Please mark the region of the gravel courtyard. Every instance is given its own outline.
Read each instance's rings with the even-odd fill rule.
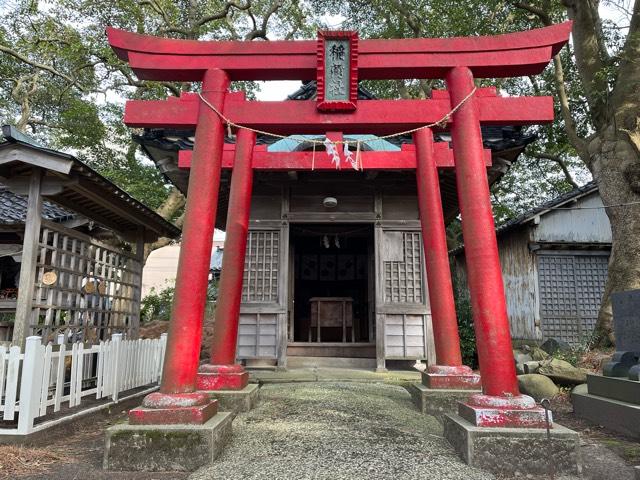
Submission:
[[[214,465],[200,470],[190,476],[190,480],[229,479],[297,479],[395,479],[494,479],[491,474],[469,467],[461,462],[441,435],[441,428],[435,418],[418,414],[404,388],[394,385],[370,383],[346,383],[326,383],[270,384],[262,387],[260,405],[251,412],[238,416],[234,422],[234,434],[233,441]]]

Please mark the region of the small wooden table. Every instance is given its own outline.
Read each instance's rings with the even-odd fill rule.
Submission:
[[[342,342],[347,343],[347,329],[351,327],[351,342],[355,344],[355,334],[353,326],[353,299],[350,297],[314,297],[309,300],[310,306],[310,324],[308,336],[308,341],[312,343],[312,332],[315,327],[317,330],[317,343],[321,342],[321,329],[324,327],[342,328]]]

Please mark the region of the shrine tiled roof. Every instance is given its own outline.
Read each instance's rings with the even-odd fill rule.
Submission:
[[[26,220],[27,206],[28,200],[26,196],[18,195],[11,192],[6,187],[0,186],[0,224],[5,225],[23,224]],[[56,222],[62,222],[72,219],[76,216],[71,212],[65,209],[45,200],[42,207],[42,215],[45,219]]]
[[[45,169],[47,173],[64,180],[73,180],[62,184],[60,191],[47,196],[45,211],[53,215],[72,210],[117,232],[135,232],[142,226],[145,232],[145,240],[154,241],[160,237],[177,238],[181,233],[180,229],[137,200],[89,166],[72,155],[45,147],[13,127],[8,125],[3,125],[0,140],[0,152],[9,155],[10,161],[5,161],[2,165],[4,178],[27,176],[33,167],[30,161],[38,155],[49,160],[51,164],[62,161],[69,169],[65,171]],[[18,213],[7,214],[10,222],[15,223],[23,218],[18,198],[9,198],[0,208],[0,212],[4,210],[9,211],[13,205]]]

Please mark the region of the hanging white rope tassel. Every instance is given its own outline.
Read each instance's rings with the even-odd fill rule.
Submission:
[[[356,150],[356,154],[355,161],[356,165],[355,169],[358,170],[362,171],[363,170],[362,166],[361,147],[361,140],[358,140],[357,143]]]
[[[327,154],[331,159],[332,165],[333,163],[338,171],[341,167],[341,160],[335,143],[332,142],[329,138],[325,138],[324,143],[326,150]]]
[[[350,163],[352,167],[356,170],[357,170],[357,160],[349,149],[349,143],[345,141],[344,146],[344,150],[345,160]]]
[[[315,169],[315,160],[316,148],[316,144],[314,141],[313,146],[312,157],[311,170],[314,171]]]

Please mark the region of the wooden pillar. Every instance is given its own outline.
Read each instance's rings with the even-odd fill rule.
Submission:
[[[130,329],[130,337],[134,339],[139,339],[139,331],[141,320],[141,314],[140,316],[142,290],[143,272],[144,264],[145,236],[145,232],[144,228],[140,227],[137,232],[136,239],[135,257],[139,264],[139,272],[137,278],[137,285],[133,297],[135,317]]]
[[[19,280],[17,303],[12,342],[12,345],[25,346],[26,337],[30,335],[30,327],[32,322],[34,293],[34,287],[36,279],[36,270],[41,223],[42,207],[41,185],[44,172],[39,168],[34,168],[30,176],[26,219],[23,242],[22,259]]]
[[[428,365],[428,370],[423,377],[423,384],[429,388],[442,389],[474,389],[479,387],[480,377],[474,374],[470,367],[462,365],[462,360],[448,254],[438,174],[433,151],[433,135],[431,129],[423,129],[414,133],[414,142],[416,149],[416,174],[418,201],[427,278],[437,363]]]
[[[418,202],[420,217],[429,295],[434,333],[437,364],[443,366],[462,366],[457,323],[447,249],[446,237],[437,169],[433,155],[433,135],[430,129],[423,129],[414,133],[414,143],[416,147],[416,173]]]
[[[160,391],[146,396],[141,407],[129,411],[129,423],[134,424],[173,424],[180,423],[203,424],[216,413],[217,407],[207,394],[196,392],[196,381],[199,362],[209,269],[219,191],[224,139],[223,121],[214,110],[201,101],[199,105],[198,121],[185,210],[185,216],[173,305],[167,341]],[[217,109],[222,110],[230,79],[223,70],[210,69],[203,74],[202,96]]]
[[[483,394],[471,395],[465,407],[459,411],[462,416],[476,426],[504,427],[545,427],[544,409],[536,407],[534,399],[520,394],[516,375],[505,296],[485,163],[483,159],[483,144],[478,109],[475,99],[472,95],[453,115],[451,132],[455,161],[458,198],[461,215],[466,260],[478,355],[482,380]],[[450,95],[451,105],[459,105],[474,89],[473,73],[466,67],[455,67],[447,73],[446,80]]]
[[[235,364],[245,261],[253,182],[252,156],[256,138],[256,133],[243,129],[238,132],[227,217],[227,225],[218,298],[215,315],[215,322],[210,364],[200,366],[197,384],[199,390],[240,390],[247,386],[249,379],[248,374],[241,365]]]

